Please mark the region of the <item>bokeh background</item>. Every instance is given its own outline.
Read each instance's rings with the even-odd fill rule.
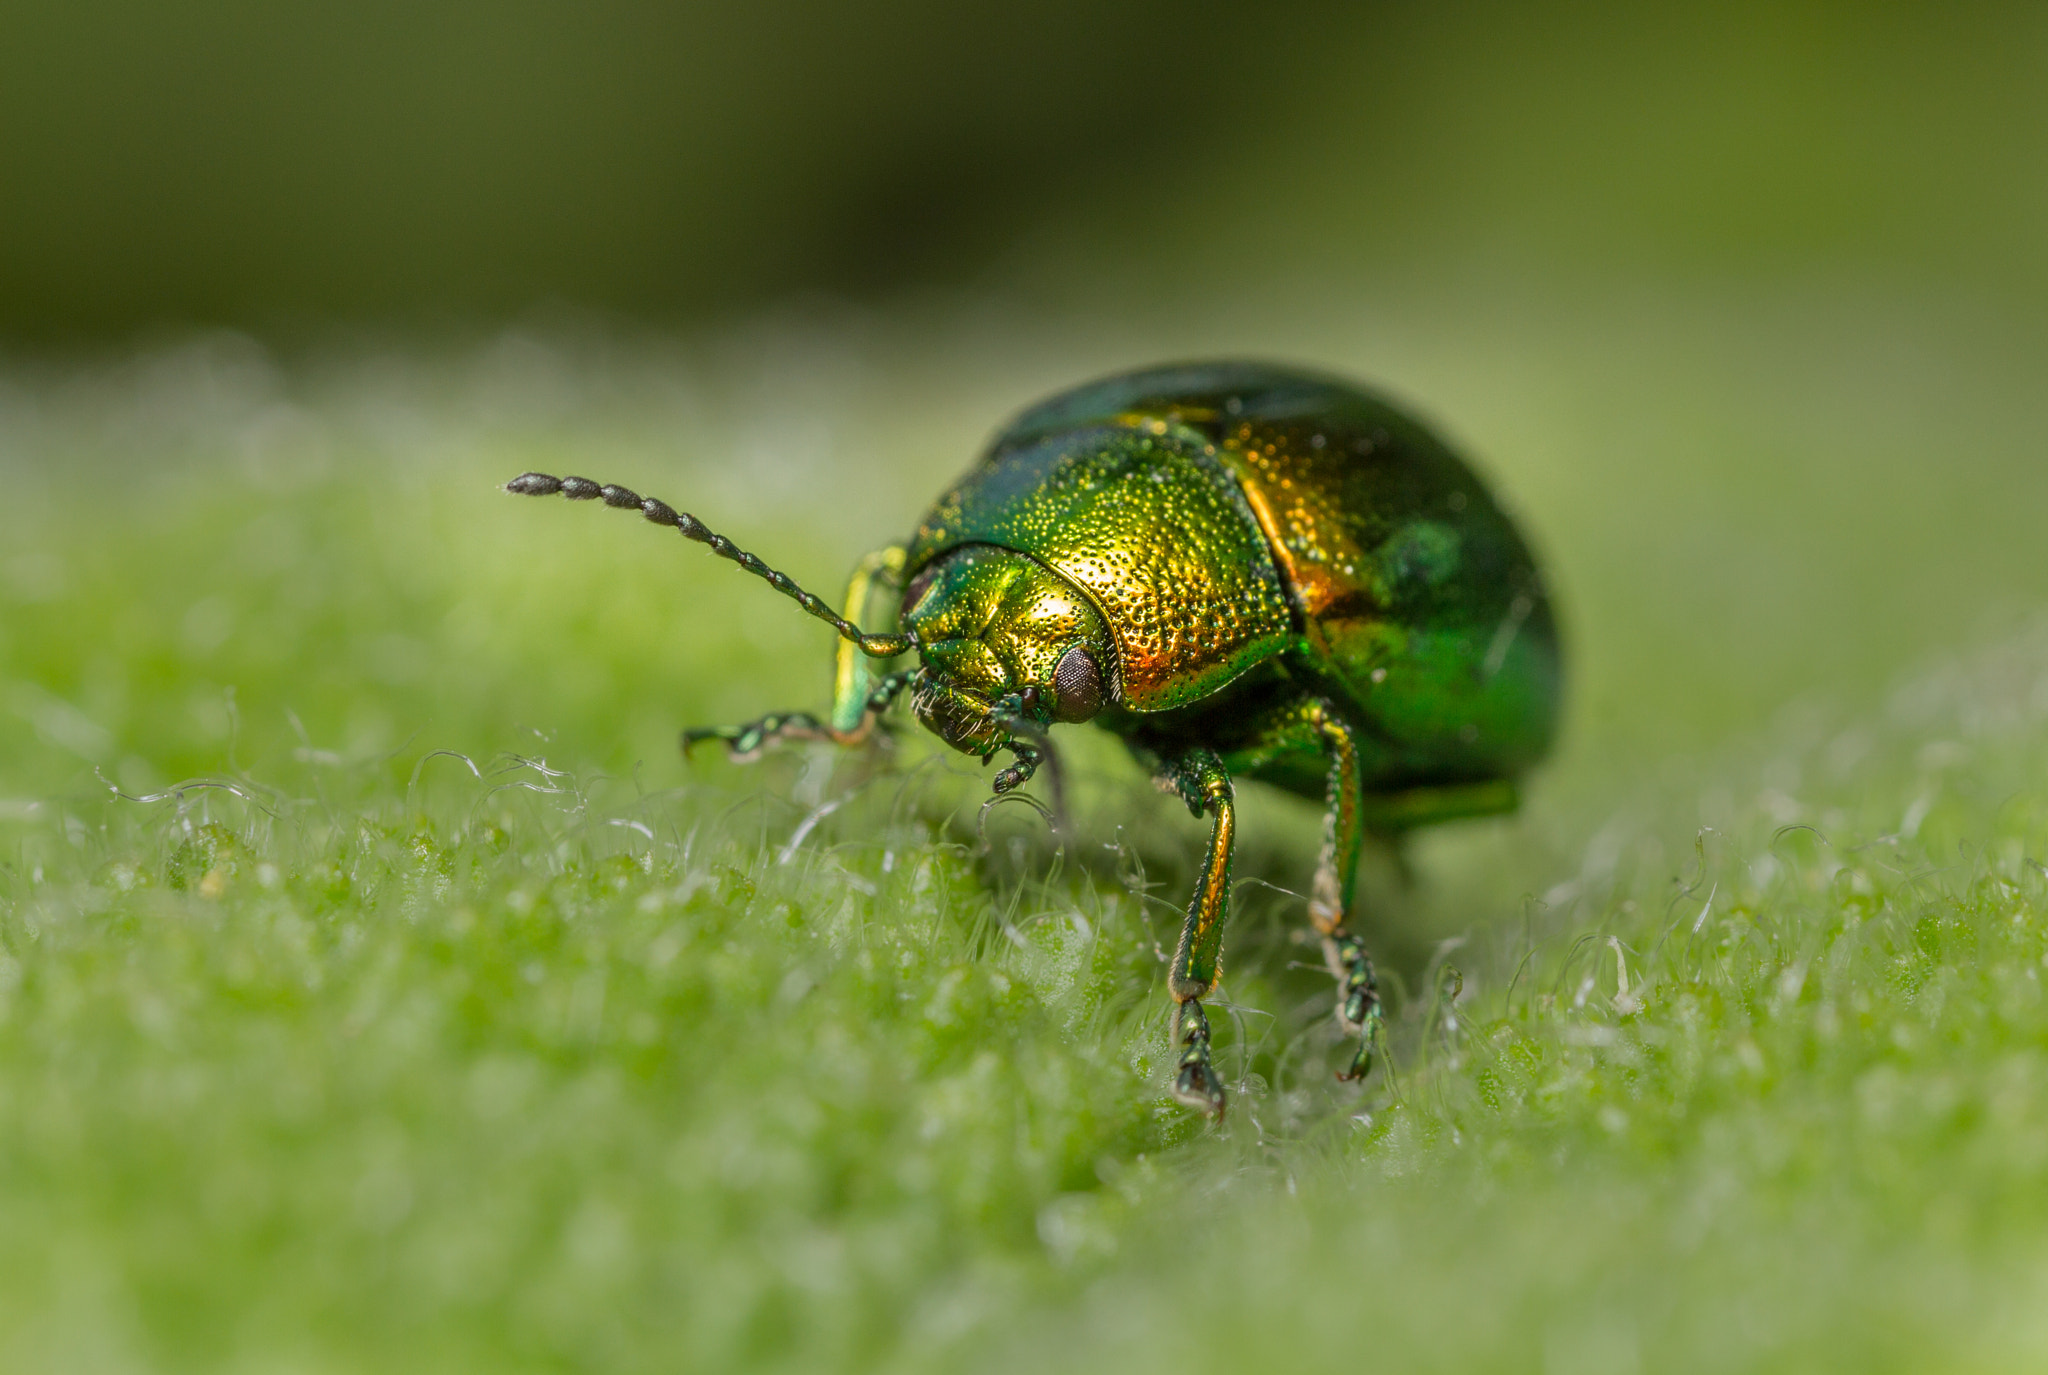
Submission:
[[[1541,286],[1598,306],[1647,282],[1960,295],[2022,309],[2042,291],[2041,32],[2028,6],[1684,5],[1386,5],[1056,4],[1027,13],[908,2],[852,8],[790,0],[745,7],[641,4],[143,5],[94,0],[70,6],[10,5],[0,91],[8,213],[0,232],[0,326],[18,340],[126,338],[139,329],[223,324],[280,334],[345,324],[492,323],[544,303],[690,327],[812,291],[872,302],[928,291],[1049,290],[1065,308],[1176,297],[1207,310],[1263,290]]]
[[[1272,1361],[1563,1371],[2024,1368],[2044,1352],[2048,1004],[2042,1003],[2048,587],[2048,12],[2020,4],[1079,4],[295,4],[0,1],[0,1356],[27,1369],[1043,1368],[1257,1368]],[[1370,379],[1438,424],[1497,485],[1549,567],[1573,657],[1566,733],[1520,815],[1422,838],[1410,888],[1382,865],[1369,904],[1409,1083],[1328,1084],[1327,986],[1287,938],[1317,834],[1312,809],[1251,792],[1223,1054],[1245,1112],[1214,1134],[1162,1105],[1159,968],[1196,837],[1116,753],[1074,732],[1079,831],[1060,854],[1013,817],[994,852],[975,850],[976,779],[906,747],[895,774],[796,750],[753,772],[675,758],[674,727],[823,703],[822,632],[762,590],[612,514],[501,497],[520,470],[580,471],[666,497],[828,594],[860,551],[898,536],[1005,415],[1053,389],[1128,365],[1220,354],[1290,359]]]

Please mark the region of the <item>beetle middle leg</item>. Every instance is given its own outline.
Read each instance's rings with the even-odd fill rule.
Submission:
[[[1201,1001],[1213,988],[1219,972],[1223,922],[1227,914],[1230,868],[1234,838],[1234,793],[1229,775],[1216,752],[1199,746],[1161,759],[1159,779],[1174,790],[1196,816],[1212,815],[1211,837],[1198,884],[1191,900],[1171,970],[1169,986],[1176,1003],[1175,1041],[1180,1053],[1173,1094],[1181,1102],[1221,1119],[1228,1099],[1211,1060],[1209,1026]]]
[[[1329,703],[1318,700],[1310,703],[1306,716],[1323,744],[1329,767],[1323,843],[1311,888],[1308,910],[1309,920],[1322,939],[1325,959],[1338,983],[1337,1015],[1341,1025],[1361,1038],[1349,1066],[1337,1076],[1346,1081],[1362,1078],[1368,1071],[1383,1016],[1373,963],[1361,940],[1345,925],[1364,840],[1360,765],[1356,730]]]

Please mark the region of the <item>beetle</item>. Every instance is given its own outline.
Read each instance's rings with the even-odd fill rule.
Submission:
[[[1257,779],[1324,804],[1323,838],[1306,909],[1337,985],[1336,1019],[1358,1041],[1339,1079],[1366,1074],[1383,1014],[1372,961],[1348,918],[1363,844],[1433,822],[1512,811],[1521,779],[1553,743],[1561,690],[1561,648],[1550,602],[1530,548],[1473,471],[1425,427],[1370,390],[1318,373],[1258,363],[1214,362],[1128,372],[1063,392],[1018,415],[906,539],[863,557],[848,584],[846,613],[867,623],[878,600],[893,593],[895,630],[865,630],[690,515],[618,486],[528,472],[507,488],[636,509],[766,580],[841,635],[830,719],[791,711],[737,726],[684,731],[684,746],[714,738],[745,760],[780,738],[861,742],[905,691],[918,720],[949,745],[976,757],[1013,756],[992,780],[997,795],[1021,786],[1048,760],[1051,726],[1091,721],[1116,733],[1211,832],[1170,969],[1178,1101],[1220,1118],[1227,1103],[1202,1002],[1218,984],[1235,824],[1234,779]]]

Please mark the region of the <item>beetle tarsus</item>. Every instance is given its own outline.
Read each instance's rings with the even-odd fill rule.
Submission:
[[[999,771],[992,780],[993,793],[1000,795],[1008,793],[1030,781],[1045,758],[1040,749],[1028,743],[1010,741],[1001,747],[1009,749],[1015,755],[1015,762]]]
[[[1345,1032],[1359,1035],[1359,1042],[1348,1068],[1336,1076],[1343,1082],[1364,1078],[1371,1068],[1373,1050],[1381,1028],[1383,1012],[1372,961],[1361,940],[1340,926],[1323,937],[1326,958],[1339,982],[1337,1017]]]
[[[1176,1042],[1180,1052],[1173,1094],[1180,1103],[1205,1113],[1219,1123],[1227,1110],[1227,1096],[1211,1059],[1209,1024],[1199,998],[1189,998],[1179,1004],[1176,1013]]]
[[[1052,810],[1057,818],[1055,829],[1065,829],[1066,807],[1063,770],[1050,736],[1046,710],[1035,688],[1022,694],[1016,694],[995,703],[990,716],[1009,737],[1001,748],[1008,748],[1016,757],[1016,762],[1002,771],[994,781],[994,792],[1003,794],[1023,785],[1044,768],[1052,797]]]
[[[863,715],[852,730],[841,730],[805,711],[775,713],[741,725],[688,728],[681,732],[681,748],[687,759],[694,746],[712,739],[726,743],[729,758],[738,763],[754,762],[772,744],[793,740],[827,740],[842,746],[861,745],[875,738],[882,716],[915,676],[915,671],[906,671],[884,676],[870,692]]]
[[[687,759],[694,746],[709,740],[719,740],[727,745],[728,757],[735,762],[748,763],[758,759],[768,745],[788,740],[816,740],[834,738],[831,729],[808,712],[774,713],[742,725],[688,728],[681,732],[681,749]]]

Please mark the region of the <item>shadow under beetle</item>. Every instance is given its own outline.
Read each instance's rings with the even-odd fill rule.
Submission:
[[[895,593],[897,631],[871,634],[689,515],[620,487],[529,472],[507,485],[515,493],[589,499],[639,510],[763,578],[841,634],[830,722],[791,712],[740,726],[685,731],[683,745],[718,738],[743,760],[779,737],[861,742],[906,690],[919,721],[953,747],[981,758],[1014,756],[992,781],[998,795],[1022,785],[1047,758],[1052,725],[1092,720],[1116,733],[1196,815],[1211,817],[1210,841],[1171,967],[1180,1102],[1219,1116],[1226,1105],[1201,1001],[1217,983],[1234,831],[1233,777],[1255,778],[1326,803],[1324,838],[1307,909],[1338,985],[1337,1018],[1359,1040],[1341,1079],[1366,1073],[1381,1017],[1372,961],[1346,920],[1363,841],[1433,822],[1512,810],[1518,778],[1548,750],[1561,694],[1558,638],[1543,584],[1526,544],[1474,474],[1425,428],[1376,396],[1341,381],[1278,366],[1227,362],[1156,369],[1113,377],[1055,396],[1019,416],[905,541],[862,558],[847,589],[847,613],[865,620],[881,594]],[[887,671],[889,663],[915,653],[916,666]]]

